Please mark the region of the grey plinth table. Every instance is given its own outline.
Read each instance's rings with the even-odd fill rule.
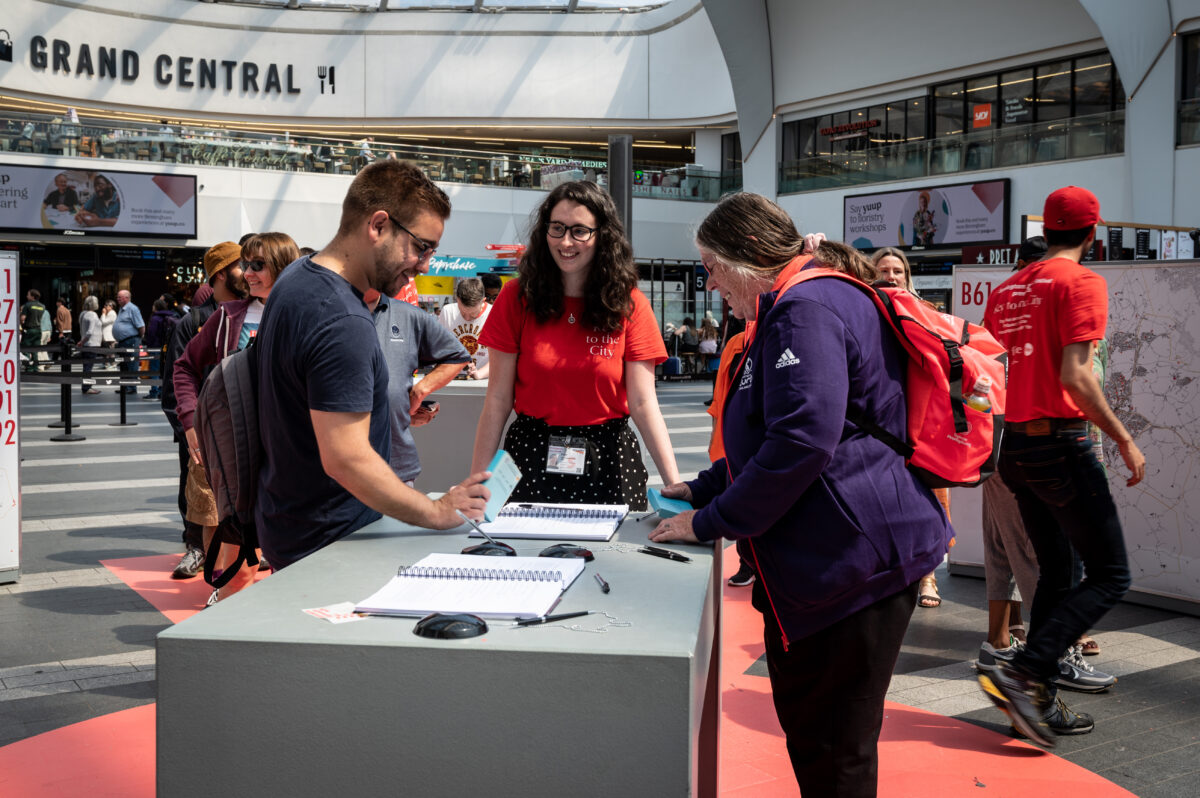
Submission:
[[[600,629],[608,620],[602,615],[523,629],[495,620],[486,636],[463,640],[430,640],[413,635],[414,619],[377,617],[337,625],[301,613],[302,609],[364,599],[387,581],[397,568],[434,551],[456,552],[473,540],[460,531],[436,534],[384,519],[159,634],[157,646],[157,784],[159,797],[233,795],[346,797],[353,796],[716,796],[717,788],[719,701],[718,656],[720,549],[672,546],[693,558],[687,565],[634,552],[654,523],[628,518],[611,543],[589,544],[596,555],[554,611],[603,610],[631,625],[593,633],[562,628]],[[513,540],[519,555],[535,555],[546,542]],[[592,575],[599,571],[612,590],[604,595]]]

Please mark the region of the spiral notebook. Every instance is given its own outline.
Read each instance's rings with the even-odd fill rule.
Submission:
[[[609,541],[628,512],[628,505],[571,504],[539,503],[511,503],[504,506],[493,521],[481,524],[481,528],[493,537],[508,538],[598,541]],[[480,536],[473,531],[472,536]]]
[[[532,557],[514,557],[494,558],[457,554],[430,554],[412,566],[401,566],[394,577],[381,589],[356,605],[355,611],[372,614],[418,616],[434,613],[469,613],[485,617],[512,618],[534,618],[548,614],[562,594],[584,570],[583,558],[556,559]]]

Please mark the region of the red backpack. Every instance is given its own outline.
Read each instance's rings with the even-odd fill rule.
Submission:
[[[955,316],[939,312],[914,294],[897,287],[874,288],[846,273],[824,268],[810,268],[796,273],[779,289],[780,296],[792,286],[813,278],[836,277],[856,285],[870,297],[908,355],[906,387],[908,440],[904,442],[857,412],[848,413],[849,420],[905,457],[907,463],[929,487],[976,486],[995,472],[1004,418],[1006,394],[1006,351],[987,330]],[[972,395],[980,376],[990,380],[990,391]]]

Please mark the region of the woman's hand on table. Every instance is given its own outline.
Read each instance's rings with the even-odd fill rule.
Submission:
[[[677,482],[663,487],[661,493],[665,498],[681,499],[690,503],[693,498],[690,487],[684,482]]]
[[[648,536],[652,542],[681,542],[700,543],[693,530],[692,521],[696,511],[690,510],[660,521],[658,525]],[[681,496],[676,496],[672,498],[684,498]],[[690,490],[687,495],[690,497]]]

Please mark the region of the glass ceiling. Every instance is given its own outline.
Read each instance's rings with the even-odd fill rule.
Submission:
[[[621,13],[640,12],[665,5],[670,0],[201,0],[201,2],[214,2],[286,8],[373,11],[431,10],[468,11],[490,13],[500,13],[508,11],[531,12],[614,12]]]

